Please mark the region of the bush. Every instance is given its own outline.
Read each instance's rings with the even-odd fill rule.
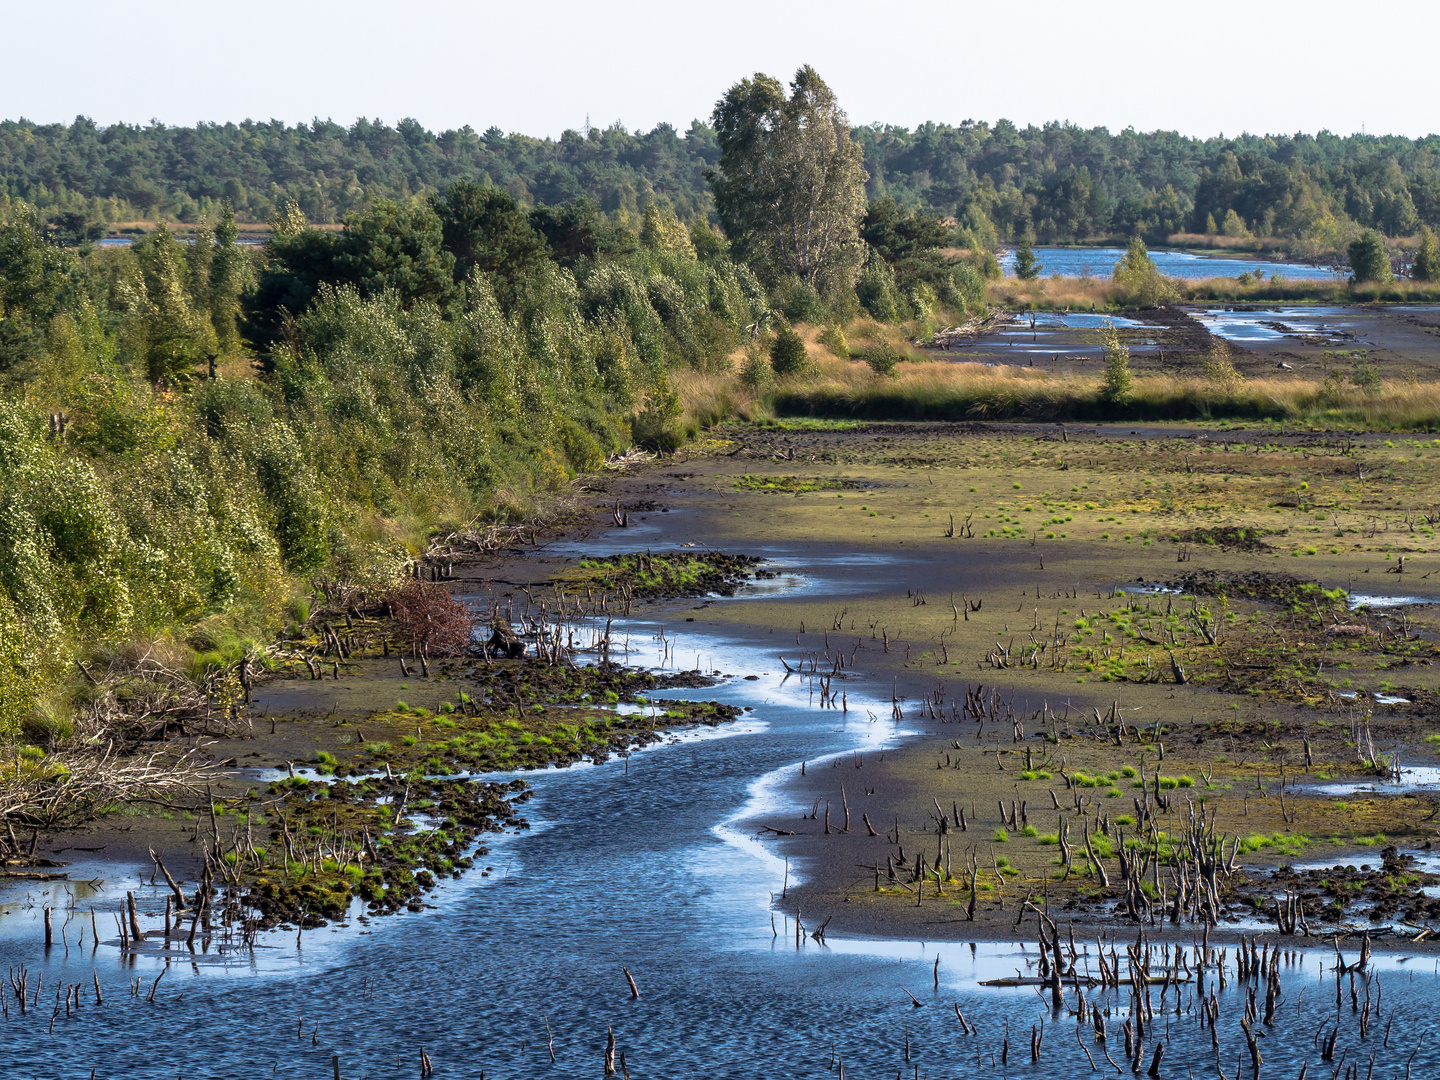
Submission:
[[[683,407],[676,392],[667,383],[656,389],[648,398],[645,407],[634,418],[631,425],[633,439],[637,445],[658,453],[672,453],[684,442],[684,433],[679,424],[679,419],[683,412]]]
[[[1393,280],[1389,257],[1382,238],[1378,232],[1373,230],[1366,230],[1348,246],[1348,255],[1355,283],[1375,282],[1380,283],[1388,283]]]
[[[1106,400],[1115,403],[1123,402],[1130,394],[1133,382],[1129,367],[1129,353],[1113,324],[1107,320],[1101,334],[1101,338],[1105,351],[1105,368],[1102,387],[1102,393]]]
[[[1367,352],[1358,352],[1353,359],[1349,382],[1367,396],[1375,396],[1379,394],[1382,388],[1381,378],[1377,367],[1369,360]]]
[[[1427,281],[1440,281],[1440,253],[1435,234],[1428,226],[1421,226],[1421,241],[1411,268],[1412,277],[1416,280]]]
[[[1238,391],[1244,382],[1243,377],[1232,361],[1229,347],[1223,340],[1215,339],[1206,357],[1203,368],[1205,376],[1218,390],[1227,395],[1232,395]]]
[[[747,351],[747,356],[741,367],[739,378],[741,384],[757,392],[769,387],[774,381],[774,372],[764,354],[759,351]]]
[[[788,326],[782,326],[772,344],[770,351],[770,365],[776,374],[782,376],[797,374],[806,370],[809,365],[808,356],[804,342],[796,332]]]
[[[464,603],[455,598],[444,585],[412,580],[386,596],[392,615],[398,624],[402,639],[413,643],[416,648],[438,655],[465,655],[469,650],[474,621],[471,611]]]
[[[815,288],[793,274],[781,280],[772,293],[771,304],[790,322],[820,323],[825,319],[824,305]]]
[[[866,350],[865,362],[875,374],[888,377],[895,377],[897,366],[902,357],[898,350],[886,342],[882,342]]]
[[[840,360],[848,359],[850,354],[847,342],[843,332],[839,326],[826,326],[818,336],[819,342]]]
[[[957,263],[951,273],[949,286],[942,291],[941,299],[946,304],[969,315],[983,314],[988,308],[986,297],[985,279],[975,267],[967,263]]]
[[[914,316],[918,319],[926,319],[934,313],[938,299],[934,290],[926,281],[920,281],[911,288],[908,294],[908,304]]]
[[[1028,241],[1023,241],[1016,247],[1015,258],[1015,268],[1017,278],[1027,281],[1034,280],[1039,277],[1043,269]]]
[[[1126,254],[1117,262],[1112,275],[1114,282],[1122,291],[1127,302],[1143,307],[1152,307],[1179,299],[1179,292],[1175,283],[1161,274],[1151,258],[1143,241],[1138,237],[1133,237],[1127,246]]]
[[[872,318],[885,323],[893,323],[901,317],[901,302],[895,283],[893,272],[883,260],[876,259],[864,270],[856,287],[856,294],[861,306]]]
[[[984,281],[997,280],[1003,278],[1003,270],[993,252],[988,250],[976,250],[971,254],[970,265]]]

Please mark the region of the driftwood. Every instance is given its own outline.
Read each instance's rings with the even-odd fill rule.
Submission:
[[[972,344],[979,334],[990,327],[999,318],[1003,318],[1007,321],[1014,317],[990,315],[983,319],[973,318],[960,326],[944,328],[934,333],[931,344],[944,351],[956,346]]]
[[[978,985],[988,987],[1007,987],[1050,986],[1056,977],[1052,975],[1046,977],[1024,976],[1012,976],[991,980],[981,981]],[[1069,985],[1094,986],[1103,986],[1107,983],[1099,976],[1086,976],[1073,973],[1067,973],[1060,976],[1060,982]],[[1142,978],[1142,984],[1159,985],[1166,983],[1176,984],[1191,982],[1191,977],[1172,974],[1153,974]],[[1129,978],[1108,981],[1110,986],[1134,985],[1134,980]]]
[[[87,749],[72,753],[51,755],[42,762],[28,765],[22,763],[0,783],[0,821],[12,822],[28,828],[49,828],[91,812],[97,806],[116,801],[156,801],[197,794],[203,781],[215,767],[204,760],[200,747],[185,750],[169,747],[145,757],[124,757],[108,746],[98,751]]]

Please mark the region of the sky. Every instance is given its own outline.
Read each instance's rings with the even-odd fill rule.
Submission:
[[[242,4],[165,0],[61,0],[49,5],[2,0],[0,15],[10,47],[0,68],[0,118],[66,123],[83,114],[100,123],[331,119],[347,125],[359,115],[392,123],[411,116],[433,131],[464,126],[544,136],[618,121],[633,130],[706,118],[729,84],[758,70],[785,79],[809,62],[835,90],[854,123],[959,123],[967,119],[1176,130],[1187,135],[1361,131],[1419,136],[1440,130],[1440,105],[1434,93],[1434,49],[1440,38],[1440,3],[1225,0],[1196,4],[1032,0],[1028,3],[723,0],[719,3],[571,2],[250,0]]]

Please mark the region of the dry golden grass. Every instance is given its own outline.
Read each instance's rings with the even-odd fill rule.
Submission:
[[[1342,280],[1295,280],[1244,282],[1230,276],[1176,282],[1182,301],[1272,301],[1345,303],[1368,302],[1416,302],[1440,300],[1440,283],[1403,280],[1382,285],[1372,283],[1353,286]],[[1027,282],[1009,278],[991,282],[987,287],[987,299],[992,306],[1010,309],[1065,310],[1120,310],[1134,305],[1134,299],[1107,277],[1093,279],[1050,277]]]
[[[1125,306],[1120,291],[1116,285],[1107,278],[1048,277],[1025,282],[1011,277],[990,282],[986,288],[987,300],[993,306],[1011,310],[1027,308],[1087,311],[1093,306],[1099,310],[1114,309]]]
[[[1285,251],[1294,243],[1277,237],[1232,236],[1198,233],[1175,233],[1166,238],[1167,246],[1231,251],[1238,252],[1262,252]]]
[[[1165,375],[1135,376],[1131,392],[1121,401],[1107,400],[1098,376],[1057,377],[1029,368],[994,368],[975,364],[932,362],[902,364],[894,377],[877,376],[861,362],[826,361],[811,376],[782,380],[768,393],[753,396],[745,405],[749,416],[765,413],[902,420],[1026,419],[1104,421],[1109,420],[1274,419],[1330,425],[1356,425],[1379,429],[1430,430],[1440,426],[1440,384],[1390,383],[1373,395],[1356,388],[1299,379],[1258,379],[1241,382],[1231,390],[1202,378]],[[719,417],[725,391],[718,382],[705,389],[710,414]]]

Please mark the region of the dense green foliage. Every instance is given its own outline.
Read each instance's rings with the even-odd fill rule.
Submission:
[[[381,199],[401,200],[466,179],[491,183],[526,203],[560,204],[587,194],[605,210],[638,213],[653,195],[663,195],[687,218],[710,204],[702,171],[719,157],[712,130],[698,122],[683,134],[663,123],[648,133],[628,133],[619,124],[582,134],[567,130],[558,141],[505,134],[493,127],[481,135],[467,127],[435,134],[408,118],[394,127],[361,118],[348,128],[326,121],[289,127],[278,121],[197,125],[193,128],[117,124],[102,129],[81,116],[71,124],[37,125],[24,120],[0,122],[0,193],[38,205],[48,214],[53,209],[85,212],[101,220],[134,220],[157,214],[163,219],[189,221],[217,213],[222,200],[229,200],[242,219],[263,222],[294,200],[313,222],[337,222]]]
[[[51,244],[35,214],[21,204],[0,225],[0,725],[12,731],[79,655],[118,643],[178,640],[220,659],[276,630],[298,582],[316,574],[368,590],[384,587],[435,526],[519,510],[532,492],[556,489],[634,441],[662,448],[679,443],[679,404],[668,378],[673,368],[715,369],[768,307],[755,275],[719,256],[702,261],[673,210],[652,202],[641,234],[631,234],[623,256],[601,258],[554,249],[504,192],[457,185],[431,201],[379,202],[337,233],[311,229],[297,207],[280,216],[272,244],[248,251],[236,245],[229,216],[193,244],[179,244],[163,226],[132,247],[80,253]],[[243,331],[258,362],[236,352]]]
[[[1108,131],[1055,123],[1021,128],[1004,121],[921,125],[914,130],[879,124],[854,128],[850,136],[863,148],[868,196],[958,219],[967,246],[1019,240],[1029,231],[1039,243],[1139,233],[1153,242],[1178,231],[1283,237],[1323,250],[1340,250],[1365,227],[1389,236],[1414,235],[1421,223],[1440,228],[1440,137],[1303,135],[1188,138],[1173,132]],[[587,194],[604,213],[639,214],[653,194],[666,197],[683,220],[712,211],[705,175],[721,158],[715,129],[697,120],[683,134],[668,125],[632,134],[618,124],[549,140],[466,128],[434,134],[408,118],[393,127],[362,119],[348,128],[326,121],[292,127],[274,121],[180,127],[115,125],[102,129],[80,117],[72,125],[0,122],[0,195],[33,202],[63,237],[82,240],[89,223],[154,217],[194,222],[229,198],[242,220],[265,221],[293,199],[314,222],[338,222],[384,198],[399,201],[468,179],[507,191],[523,205],[557,206]]]
[[[1175,283],[1162,275],[1149,255],[1144,241],[1134,236],[1128,243],[1126,252],[1117,262],[1112,273],[1113,280],[1120,289],[1126,302],[1135,306],[1152,307],[1178,299],[1178,292]]]
[[[0,125],[0,735],[39,715],[67,715],[76,659],[167,648],[173,665],[223,665],[273,638],[293,598],[315,580],[370,592],[388,587],[436,529],[511,516],[629,445],[671,451],[686,437],[677,372],[728,373],[743,348],[742,382],[757,392],[811,367],[805,340],[791,324],[824,326],[817,340],[838,357],[849,355],[842,327],[862,312],[884,322],[915,319],[919,333],[984,309],[998,239],[1022,239],[1021,268],[1038,273],[1029,240],[1174,230],[1203,217],[1232,232],[1298,230],[1348,244],[1361,281],[1389,278],[1383,237],[1433,218],[1430,145],[1386,141],[1385,196],[1360,200],[1370,142],[1315,140],[1325,153],[1286,156],[1283,143],[1198,143],[1171,137],[987,127],[852,130],[828,86],[807,66],[788,87],[762,74],[730,88],[707,125],[633,135],[618,127],[548,141],[467,130],[434,136],[416,124],[214,125],[195,128]],[[1162,304],[1176,296],[1136,235],[1115,271],[1116,294],[1129,304]],[[98,223],[144,216],[195,223],[190,243],[160,224],[127,248],[93,247]],[[1124,348],[1114,339],[1103,392],[1113,404],[1132,393]],[[864,349],[877,374],[895,376],[900,355],[883,343]],[[237,218],[270,221],[264,246],[240,245]],[[1304,189],[1307,218],[1270,166]],[[1417,274],[1435,266],[1433,235],[1414,260]],[[1255,196],[1251,174],[1276,181]]]
[[[1402,137],[1334,134],[1193,139],[1171,132],[1110,131],[1055,123],[1021,129],[1003,119],[997,123],[924,124],[914,130],[880,125],[858,128],[853,135],[864,147],[871,199],[889,194],[902,204],[951,212],[980,234],[989,222],[1002,238],[1019,239],[1029,228],[1041,242],[1138,233],[1152,240],[1180,231],[1277,236],[1308,241],[1320,248],[1337,248],[1360,227],[1373,227],[1390,236],[1414,234],[1422,222],[1440,226],[1440,135],[1411,140]]]
[[[1028,241],[1022,240],[1017,246],[1015,252],[1015,276],[1021,280],[1034,280],[1039,277],[1043,269]]]
[[[782,326],[777,333],[771,347],[770,358],[771,367],[776,374],[784,376],[798,374],[804,370],[808,362],[805,344],[798,334],[789,326]]]
[[[808,64],[797,72],[788,99],[779,81],[760,73],[733,86],[715,107],[713,118],[721,152],[718,167],[707,172],[719,218],[734,251],[769,279],[792,275],[811,287],[822,290],[850,289],[865,255],[856,226],[864,210],[862,152],[850,137],[849,123],[830,89]]]
[[[1348,254],[1355,281],[1361,283],[1371,282],[1384,283],[1392,280],[1390,260],[1381,237],[1375,230],[1367,230],[1348,245]]]
[[[1432,282],[1440,281],[1440,247],[1437,243],[1436,234],[1427,226],[1423,226],[1420,241],[1411,269],[1411,275],[1415,280]]]

